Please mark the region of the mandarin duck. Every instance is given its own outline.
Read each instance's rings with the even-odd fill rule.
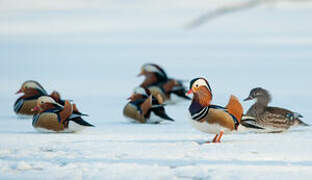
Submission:
[[[51,97],[58,103],[64,106],[66,100],[62,99],[61,100],[61,96],[59,92],[54,90],[50,95],[50,97]],[[78,109],[76,104],[75,103],[71,104],[73,105],[73,112],[76,114],[78,114],[82,116],[88,116],[88,114],[81,113]]]
[[[280,132],[284,131],[288,129],[292,126],[300,125],[305,126],[309,126],[300,119],[304,117],[300,114],[287,109],[276,107],[272,107],[268,106],[271,100],[271,96],[268,91],[260,87],[258,87],[251,90],[249,95],[244,101],[252,100],[255,99],[256,101],[248,110],[246,114],[243,117],[241,124],[246,127],[257,127],[265,132]]]
[[[153,96],[158,96],[156,95],[160,94],[164,100],[170,100],[172,94],[174,94],[182,98],[190,100],[190,98],[189,97],[185,95],[186,91],[186,89],[184,86],[182,81],[173,79],[168,77],[165,71],[159,66],[155,64],[147,63],[149,64],[144,64],[141,69],[141,71],[138,76],[145,76],[145,80],[143,82],[140,86],[144,88],[148,88],[151,92]]]
[[[30,110],[35,107],[37,102],[37,99],[42,96],[48,96],[52,97],[55,101],[62,105],[64,105],[65,100],[62,100],[60,95],[58,91],[54,91],[49,96],[46,91],[40,83],[36,81],[32,80],[28,80],[23,83],[20,89],[15,94],[24,93],[24,95],[18,98],[14,104],[14,110],[16,114],[25,115],[32,115],[35,113],[34,112]],[[73,104],[74,112],[83,116],[87,116],[86,114],[80,113],[76,106],[76,104]]]
[[[123,110],[123,112],[124,116],[130,118],[131,122],[148,123],[157,124],[163,121],[164,120],[173,121],[175,121],[166,114],[164,106],[162,97],[159,95],[155,97],[151,95],[150,91],[146,88],[139,87],[134,90],[134,92],[130,98],[127,98],[131,101],[126,104],[126,105]]]
[[[32,115],[35,113],[30,110],[35,107],[37,103],[37,99],[42,96],[46,96],[48,95],[45,89],[37,82],[32,80],[28,80],[23,83],[21,87],[15,94],[24,93],[24,95],[18,98],[14,104],[14,110],[16,114],[27,115]]]
[[[194,127],[199,130],[206,133],[216,134],[212,141],[214,143],[219,143],[224,133],[229,133],[238,129],[239,124],[243,113],[243,108],[238,99],[233,95],[231,95],[230,99],[226,107],[211,104],[212,98],[212,91],[210,86],[208,82],[205,78],[202,77],[193,79],[190,83],[190,89],[187,94],[193,93],[193,97],[192,102],[189,108],[189,110],[191,117],[191,122]]]
[[[58,103],[52,98],[48,96],[42,96],[37,99],[37,105],[31,110],[36,113],[34,114],[32,124],[35,129],[39,131],[46,132],[76,132],[81,130],[87,127],[95,127],[91,124],[90,124],[81,118],[81,115],[73,112],[73,105],[67,100],[65,100],[64,106]]]

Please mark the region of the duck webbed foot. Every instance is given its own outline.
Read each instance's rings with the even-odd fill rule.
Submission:
[[[221,143],[221,139],[223,135],[223,131],[219,131],[221,132],[218,134],[217,133],[212,142],[213,143]]]

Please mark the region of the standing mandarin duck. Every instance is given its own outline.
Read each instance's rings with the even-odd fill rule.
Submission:
[[[14,110],[16,114],[27,115],[32,115],[35,113],[30,110],[35,107],[37,102],[37,99],[42,96],[46,96],[48,95],[44,88],[37,82],[32,80],[28,80],[23,83],[20,89],[15,94],[24,93],[24,95],[18,98],[14,104]]]
[[[186,90],[184,86],[183,85],[182,81],[176,80],[168,77],[165,71],[159,66],[158,65],[149,63],[150,64],[144,64],[141,69],[141,73],[137,76],[145,76],[145,80],[143,82],[140,86],[144,88],[148,88],[151,92],[153,96],[157,96],[159,93],[165,101],[170,99],[172,94],[174,94],[185,99],[190,99],[189,97],[185,95]]]
[[[67,100],[65,100],[64,106],[56,102],[53,98],[46,96],[41,96],[37,101],[37,105],[31,110],[36,113],[33,117],[33,121],[32,124],[35,129],[39,131],[48,132],[76,132],[81,130],[87,127],[95,127],[82,119],[80,114],[73,113],[73,105]]]
[[[128,98],[130,101],[124,108],[123,112],[124,116],[125,116],[131,119],[132,121],[142,123],[151,123],[156,124],[162,122],[163,120],[174,121],[174,120],[167,115],[164,108],[163,100],[159,94],[156,98],[151,95],[150,91],[147,88],[137,87],[134,92],[130,98]]]
[[[219,143],[224,133],[229,133],[229,132],[237,130],[243,113],[243,108],[239,101],[235,96],[231,95],[229,102],[226,107],[223,107],[211,104],[212,98],[212,91],[208,82],[206,79],[201,77],[202,78],[197,78],[193,79],[190,83],[190,89],[187,94],[193,93],[193,97],[192,102],[189,108],[189,113],[190,111],[192,125],[197,129],[203,132],[208,133],[216,134],[212,141],[214,143]]]
[[[271,107],[267,105],[271,102],[271,97],[268,91],[260,87],[258,87],[251,90],[249,96],[243,101],[253,100],[251,99],[256,99],[256,101],[249,109],[243,119],[241,123],[246,127],[253,127],[255,126],[260,128],[257,128],[262,130],[270,132],[280,132],[286,130],[292,126],[300,125],[307,126],[309,125],[305,123],[301,120],[303,116],[298,113],[285,109],[277,107]]]

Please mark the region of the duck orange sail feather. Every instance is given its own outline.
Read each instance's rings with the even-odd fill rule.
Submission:
[[[237,97],[236,97],[233,95],[231,95],[229,102],[226,107],[229,113],[231,114],[240,122],[241,119],[243,114],[243,108]]]

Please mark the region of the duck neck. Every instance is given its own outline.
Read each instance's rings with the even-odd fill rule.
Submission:
[[[270,95],[266,94],[267,95],[262,95],[258,97],[257,98],[256,104],[261,104],[263,106],[267,106],[271,100]]]
[[[256,117],[260,115],[262,113],[263,113],[266,106],[265,106],[262,104],[257,102],[251,106],[248,110],[246,114],[246,115]]]
[[[256,117],[262,113],[264,112],[265,107],[267,107],[271,99],[269,94],[264,94],[266,95],[262,95],[258,97],[257,98],[256,102],[250,107],[246,114],[250,116],[252,116]]]
[[[202,90],[198,92],[193,94],[193,99],[191,104],[189,108],[189,110],[191,113],[192,114],[196,113],[200,111],[204,108],[210,106],[211,100],[212,100],[212,96],[210,92],[209,91]]]

